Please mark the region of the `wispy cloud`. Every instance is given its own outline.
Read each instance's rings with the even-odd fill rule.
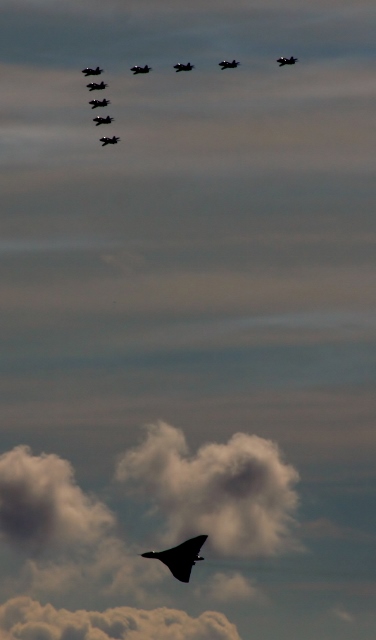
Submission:
[[[341,605],[337,605],[339,606],[334,607],[331,612],[333,616],[342,621],[346,623],[353,623],[355,619],[353,615],[344,607]]]
[[[346,526],[341,526],[327,518],[320,518],[314,521],[301,523],[300,532],[303,537],[314,539],[332,539],[354,541],[369,543],[376,540],[376,536],[373,534],[367,533],[355,528]]]
[[[3,238],[0,241],[0,256],[16,255],[42,253],[81,251],[104,250],[113,249],[117,244],[113,241],[107,241],[102,238],[89,237],[86,235],[80,238],[76,236],[72,237],[38,238],[10,238],[7,240]]]

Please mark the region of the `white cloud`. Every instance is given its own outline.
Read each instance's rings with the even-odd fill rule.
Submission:
[[[293,516],[298,500],[294,487],[298,479],[298,474],[294,468],[283,461],[275,443],[256,436],[238,432],[225,444],[204,444],[194,456],[190,457],[184,435],[180,430],[162,422],[149,426],[145,441],[137,447],[126,452],[119,460],[116,472],[116,479],[124,484],[128,493],[135,493],[151,501],[155,509],[166,517],[166,534],[163,542],[176,542],[192,535],[209,534],[212,547],[219,553],[226,555],[249,556],[273,554],[297,547],[297,543],[292,534],[292,528],[295,523]]]
[[[96,499],[85,494],[75,483],[73,470],[69,462],[53,454],[33,455],[27,446],[19,446],[0,456],[0,535],[8,544],[29,552],[40,552],[50,546],[60,548],[72,545],[91,545],[96,543],[115,525],[115,518],[106,506]]]
[[[48,604],[44,606],[28,597],[12,599],[0,607],[0,628],[8,637],[23,640],[78,640],[109,640],[115,638],[122,640],[198,640],[241,640],[236,628],[222,613],[207,611],[196,618],[192,618],[185,612],[172,609],[162,608],[149,611],[123,607],[115,608],[100,612],[82,610],[71,612],[64,609],[58,610]]]

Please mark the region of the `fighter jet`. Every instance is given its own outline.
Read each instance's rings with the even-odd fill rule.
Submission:
[[[102,147],[107,145],[110,144],[117,144],[120,139],[119,137],[113,136],[112,138],[108,137],[104,137],[100,138],[100,142],[103,142]]]
[[[204,558],[199,556],[198,553],[208,537],[207,535],[200,535],[191,539],[190,539],[175,547],[165,551],[157,552],[152,551],[141,554],[144,558],[153,558],[158,559],[164,563],[170,570],[173,576],[182,582],[188,583],[190,578],[192,568],[196,562],[204,560]]]
[[[104,89],[109,85],[103,82],[99,83],[92,82],[85,86],[91,91],[96,90],[102,90]]]
[[[276,61],[278,62],[280,67],[286,65],[291,65],[295,64],[298,60],[298,59],[292,56],[289,58],[283,57],[279,57]]]
[[[141,67],[137,65],[134,65],[130,70],[134,72],[133,75],[136,75],[141,73],[146,74],[144,73],[149,73],[152,69],[147,65],[146,65],[143,67]]]
[[[194,67],[189,61],[187,64],[179,63],[175,65],[174,64],[174,68],[176,69],[176,72],[187,71],[191,71]]]
[[[110,101],[106,99],[100,100],[96,99],[91,101],[88,103],[92,105],[92,109],[94,109],[98,107],[106,107],[109,103],[110,105]]]
[[[240,65],[240,62],[239,62],[234,59],[232,62],[227,61],[225,60],[219,63],[219,66],[221,66],[221,70],[233,68],[237,68],[238,65]]]
[[[82,73],[84,73],[86,77],[92,75],[100,75],[103,71],[103,69],[100,69],[98,65],[95,69],[91,68],[86,68],[82,70]]]
[[[94,118],[93,121],[96,122],[96,126],[98,126],[102,124],[109,124],[115,119],[109,116],[105,117],[101,117],[97,116],[99,117]]]

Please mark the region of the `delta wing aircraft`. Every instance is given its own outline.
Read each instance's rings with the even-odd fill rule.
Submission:
[[[140,554],[143,556],[141,557],[158,559],[166,565],[170,570],[173,576],[182,582],[188,583],[190,578],[192,568],[196,562],[204,560],[204,558],[198,555],[203,545],[208,537],[207,535],[201,535],[194,538],[190,539],[175,547],[164,551],[158,552],[153,551]]]

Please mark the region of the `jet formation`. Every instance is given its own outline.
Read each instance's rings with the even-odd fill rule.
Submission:
[[[152,551],[141,554],[142,557],[158,559],[168,567],[174,577],[180,581],[185,583],[189,583],[192,568],[197,562],[205,559],[198,555],[203,545],[208,537],[207,535],[200,535],[190,539],[175,547],[164,551],[158,552]]]
[[[90,92],[96,90],[105,90],[109,85],[103,81],[99,83],[93,81],[86,85]],[[111,101],[105,98],[102,100],[94,99],[88,102],[93,110],[99,107],[107,107]],[[116,136],[109,137],[104,136],[99,139],[103,147],[109,145],[109,144],[114,145],[119,142],[120,138]],[[108,115],[104,117],[98,116],[92,119],[96,126],[104,124],[111,124],[114,118]],[[93,75],[99,75],[104,71],[98,65],[96,68],[86,67],[82,71],[85,77]]]
[[[234,59],[231,61],[224,60],[218,63],[221,68],[221,70],[237,68],[240,64],[240,62]],[[292,65],[296,63],[299,60],[293,56],[289,58],[282,56],[277,59],[279,66]],[[149,73],[152,69],[147,64],[143,67],[136,65],[130,69],[134,75],[142,73]],[[189,61],[187,64],[181,63],[174,65],[174,69],[178,72],[185,71],[190,71],[195,68]]]
[[[232,61],[224,60],[218,63],[222,71],[226,69],[236,69],[241,63],[233,59]],[[153,69],[146,64],[143,66],[135,65],[130,69],[134,75],[143,74],[147,74]],[[99,83],[93,81],[86,85],[90,92],[97,90],[105,90],[109,85],[103,81]],[[82,73],[87,77],[100,75],[103,71],[99,66],[94,68],[88,67],[82,69]],[[185,63],[178,63],[173,66],[176,72],[189,71],[193,70],[194,66],[189,62]],[[281,56],[277,60],[279,66],[292,65],[299,60],[293,56],[289,58]],[[120,138],[115,136],[111,137],[105,136],[99,139],[103,146],[111,145],[117,144]],[[89,102],[93,109],[100,107],[106,107],[110,104],[110,100],[106,99],[101,100],[95,99]],[[114,118],[107,116],[105,117],[97,117],[93,119],[95,126],[106,124],[111,124]],[[153,553],[154,555],[144,555],[144,557],[157,557],[163,561],[161,554],[166,554],[175,551],[173,549],[165,552]],[[198,537],[206,539],[206,536],[200,536]]]

